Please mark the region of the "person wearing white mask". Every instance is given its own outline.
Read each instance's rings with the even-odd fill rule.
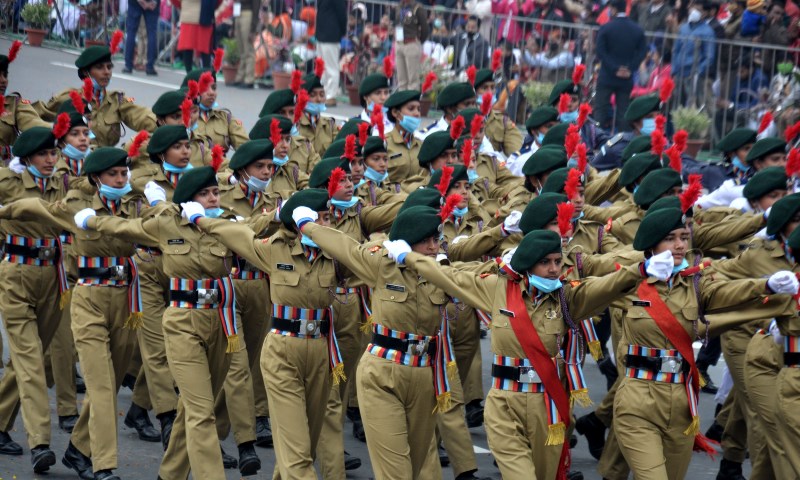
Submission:
[[[677,100],[683,104],[692,103],[702,103],[696,92],[702,92],[705,78],[710,75],[715,67],[715,32],[707,22],[702,20],[702,5],[693,2],[689,7],[689,12],[686,22],[680,25],[678,35],[673,47],[672,56],[672,74],[675,79],[675,84],[680,88]]]
[[[384,105],[390,94],[391,79],[393,75],[394,65],[389,57],[385,57],[383,63],[383,73],[376,73],[366,76],[359,86],[359,92],[360,103],[363,109],[358,118],[364,121],[372,123],[372,118],[376,104],[381,106],[383,115],[384,133],[388,133],[394,128],[394,124],[388,119],[387,113],[387,109]],[[373,133],[378,134],[374,129]]]

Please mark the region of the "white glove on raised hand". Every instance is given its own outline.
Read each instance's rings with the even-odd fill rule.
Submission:
[[[512,211],[506,218],[503,223],[503,229],[509,234],[516,233],[520,233],[523,231],[519,228],[519,224],[522,216],[522,213],[518,211]]]
[[[75,214],[74,219],[75,224],[82,230],[87,230],[87,223],[88,219],[96,215],[95,209],[87,208],[82,210],[81,210]]]
[[[309,222],[313,222],[318,219],[318,215],[315,211],[310,208],[303,206],[295,208],[292,212],[292,218],[299,229],[303,227],[302,226]]]
[[[149,181],[146,185],[144,189],[144,193],[150,206],[153,206],[162,201],[166,201],[166,193],[163,188],[153,181]]]
[[[185,202],[181,203],[182,213],[181,211],[182,217],[186,219],[192,223],[196,223],[197,220],[202,217],[205,217],[205,209],[200,203],[196,202]]]
[[[645,269],[647,274],[663,281],[668,280],[672,274],[674,266],[674,259],[671,251],[667,250],[659,254],[654,255],[646,261]]]
[[[774,318],[769,327],[769,332],[772,337],[775,344],[782,346],[784,345],[784,338],[781,333],[778,327],[777,322]]]
[[[513,271],[513,270],[510,265],[511,260],[513,256],[517,249],[516,247],[507,251],[502,257],[502,261],[505,265],[506,266]]]
[[[10,162],[8,165],[8,168],[15,173],[20,174],[26,170],[26,166],[20,161],[19,157],[14,157]]]
[[[407,242],[403,240],[399,240],[393,241],[387,240],[383,242],[384,249],[385,247],[388,252],[388,255],[391,260],[399,264],[403,264],[407,253],[411,252],[411,248]]]
[[[771,275],[767,282],[768,287],[774,292],[778,294],[790,294],[792,295],[797,294],[800,283],[794,273],[789,271],[780,271]]]

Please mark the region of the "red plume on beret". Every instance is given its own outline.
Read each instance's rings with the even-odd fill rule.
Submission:
[[[444,221],[451,216],[454,210],[463,200],[462,196],[456,193],[447,196],[445,203],[440,210],[439,217]]]
[[[669,158],[669,167],[681,174],[682,171],[682,165],[681,152],[674,144],[665,151],[665,155]]]
[[[573,228],[572,221],[575,211],[575,206],[570,202],[557,204],[557,217],[559,230],[562,237],[568,237]]]
[[[305,89],[301,89],[297,95],[296,106],[295,106],[293,122],[296,124],[300,119],[308,103],[309,99],[308,93]]]
[[[758,130],[758,134],[763,133],[769,126],[773,121],[773,115],[770,111],[766,111],[762,117]]]
[[[383,66],[384,76],[385,76],[390,79],[393,75],[394,68],[394,64],[391,58],[392,57],[386,56],[383,60]]]
[[[569,170],[567,178],[565,182],[564,188],[564,192],[568,199],[571,201],[579,194],[579,190],[582,173],[583,172],[575,168]]]
[[[76,90],[70,90],[69,94],[73,106],[79,114],[83,115],[85,112],[85,104],[82,98],[80,93]]]
[[[363,122],[358,124],[358,137],[359,141],[358,143],[362,146],[362,152],[366,145],[370,124],[366,123],[367,122]]]
[[[559,98],[558,109],[559,114],[568,112],[569,104],[571,100],[571,96],[566,93],[562,93]]]
[[[355,159],[356,155],[356,137],[353,133],[346,136],[344,152],[341,158],[344,158],[351,162]]]
[[[378,132],[380,138],[385,141],[385,129],[383,113],[381,105],[375,103],[373,110],[371,114],[370,119],[371,124],[377,128]]]
[[[452,122],[450,126],[450,136],[453,140],[457,140],[462,134],[465,127],[465,122],[464,118],[459,114]]]
[[[332,170],[328,183],[328,194],[329,198],[333,198],[334,194],[340,189],[340,182],[346,177],[346,173],[341,167],[337,167]]]
[[[211,166],[216,173],[222,164],[224,160],[223,149],[221,145],[215,144],[212,148],[212,157]]]
[[[436,186],[436,188],[442,196],[446,196],[452,176],[454,168],[449,166],[444,166],[442,169],[442,175],[440,181]]]
[[[94,88],[93,83],[91,78],[87,76],[83,82],[83,97],[86,102],[91,102],[94,97]]]
[[[270,123],[270,141],[272,142],[274,148],[280,142],[282,138],[279,119],[273,118]]]
[[[141,147],[145,141],[149,139],[150,135],[147,131],[143,130],[139,132],[134,138],[128,151],[128,157],[132,159],[137,158],[140,154]]]
[[[685,213],[693,206],[700,196],[702,192],[702,174],[691,174],[689,177],[689,183],[687,187],[680,196],[681,210]]]
[[[487,116],[492,108],[492,101],[493,97],[492,92],[486,91],[482,96],[482,102],[480,106],[480,111],[483,116]]]
[[[421,93],[424,94],[428,92],[432,88],[433,84],[438,78],[435,72],[431,71],[426,76],[423,82]]]
[[[12,44],[8,52],[8,62],[11,63],[15,60],[21,47],[22,47],[22,42],[18,40],[15,40]]]
[[[666,146],[667,141],[662,131],[657,129],[651,133],[651,149],[652,153],[656,155],[660,159],[663,153]]]
[[[194,99],[199,95],[200,91],[198,82],[197,82],[193,80],[189,80],[187,83],[187,98]]]
[[[785,131],[785,139],[787,143],[791,143],[800,133],[800,120],[792,125],[787,127]]]
[[[190,128],[191,123],[191,111],[193,104],[192,100],[187,96],[182,102],[180,106],[182,116],[182,120],[184,125],[187,129]]]
[[[579,107],[579,113],[577,121],[578,128],[582,128],[589,116],[593,112],[591,106],[587,103],[581,103]]]
[[[671,96],[675,85],[671,77],[667,77],[664,81],[660,89],[659,93],[659,97],[661,102],[667,102]]]
[[[565,149],[567,154],[567,158],[572,158],[580,141],[580,134],[577,125],[573,124],[570,124],[567,129],[567,132],[565,136]]]
[[[575,65],[572,75],[572,83],[575,85],[581,85],[586,70],[586,66],[582,64]]]
[[[199,94],[203,94],[208,91],[211,86],[215,80],[213,75],[209,72],[205,72],[200,76],[198,86]]]
[[[470,65],[466,70],[466,74],[468,81],[468,83],[474,87],[476,78],[477,69],[474,65]]]
[[[218,73],[221,68],[222,63],[224,56],[224,49],[220,48],[216,48],[214,52],[213,70]]]
[[[325,67],[325,63],[321,58],[317,57],[314,62],[314,74],[319,78],[321,78],[324,72]]]
[[[124,33],[120,30],[115,30],[112,36],[110,44],[110,53],[113,55],[119,51],[119,47],[124,37]]]
[[[471,121],[470,130],[470,137],[476,137],[479,133],[483,125],[484,121],[484,117],[480,115],[475,115]]]
[[[666,119],[667,118],[660,114],[657,114],[654,120],[655,125],[655,129],[661,131],[663,135],[665,131]]]
[[[587,147],[585,143],[579,143],[576,148],[576,152],[578,156],[577,163],[577,168],[580,173],[583,174],[586,172],[587,164],[588,164],[587,159]]]
[[[688,138],[688,133],[684,130],[678,130],[673,136],[673,144],[679,152],[683,153],[686,150]]]
[[[60,113],[57,118],[53,128],[53,134],[57,139],[62,137],[66,135],[69,131],[70,127],[70,123],[69,114],[65,113]]]
[[[800,171],[800,152],[797,148],[792,148],[789,152],[785,169],[786,169],[786,175],[791,178],[792,177],[796,177]]]
[[[302,87],[302,74],[300,70],[293,70],[291,76],[290,85],[290,89],[297,95]]]
[[[499,48],[494,51],[492,55],[491,68],[493,72],[496,72],[500,67],[502,63],[503,51]]]
[[[469,169],[471,162],[473,151],[473,143],[471,138],[467,138],[464,142],[462,146],[462,157],[465,168]]]

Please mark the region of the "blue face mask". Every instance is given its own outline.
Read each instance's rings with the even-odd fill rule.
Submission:
[[[271,182],[271,178],[265,181],[252,176],[249,176],[246,182],[246,184],[251,191],[258,192],[264,192],[267,188]]]
[[[388,177],[388,171],[382,174],[378,172],[370,167],[366,167],[364,176],[368,179],[376,183],[380,184],[384,182]]]
[[[641,127],[640,132],[643,135],[650,135],[655,129],[655,118],[645,118]]]
[[[171,164],[167,162],[162,162],[162,166],[165,171],[172,173],[181,174],[186,172],[194,168],[190,162],[184,167],[178,167]]]
[[[95,133],[91,130],[89,130],[88,138],[91,140],[97,139]]]
[[[93,85],[93,89],[96,91],[102,90],[99,84],[96,79],[90,76]]]
[[[367,113],[371,115],[373,111],[375,103],[373,102],[368,102],[366,109]],[[388,112],[388,108],[384,106],[382,106],[382,112],[384,116],[385,119]]]
[[[399,125],[402,129],[408,133],[412,133],[416,131],[419,127],[421,123],[420,118],[406,115],[399,121]]]
[[[689,265],[688,261],[684,258],[681,263],[680,265],[676,266],[673,267],[673,271],[672,274],[674,275],[683,270],[689,267]]]
[[[27,168],[30,174],[36,178],[46,179],[52,177],[52,174],[48,176],[43,175],[36,167],[32,165],[28,165]]]
[[[221,216],[224,211],[222,208],[213,208],[211,209],[205,209],[205,213],[206,217],[211,218],[217,218]]]
[[[210,107],[206,107],[204,104],[200,103],[198,104],[200,109],[204,111],[209,111],[220,108],[219,107],[219,104],[215,101],[213,105]]]
[[[741,171],[746,172],[750,169],[750,167],[742,162],[738,157],[734,157],[732,161],[733,165],[738,169]]]
[[[188,129],[190,132],[194,132],[198,127],[198,122],[196,122]]]
[[[475,169],[468,169],[467,171],[468,177],[468,181],[471,186],[473,184],[480,178]]]
[[[536,141],[540,146],[543,143],[545,135],[545,134],[540,132],[537,134]]]
[[[568,123],[572,123],[576,122],[578,118],[579,113],[576,109],[576,111],[566,112],[560,114],[560,120],[563,122]]]
[[[276,157],[273,149],[273,164],[278,168],[283,166],[289,161],[289,157],[287,154],[285,157],[279,158],[281,157]]]
[[[290,136],[295,137],[300,135],[300,133],[296,125],[293,124],[290,131]]]
[[[333,206],[340,210],[345,210],[354,206],[355,206],[359,199],[357,196],[353,196],[350,201],[346,201],[334,199],[329,200]]]
[[[132,188],[129,182],[124,185],[124,187],[118,188],[111,187],[100,183],[99,191],[100,195],[108,199],[113,201],[117,201],[130,192]]]
[[[466,208],[456,208],[453,210],[453,214],[455,217],[462,218],[466,215],[468,211],[468,207],[464,207]]]
[[[317,244],[311,239],[305,235],[301,234],[301,244],[310,247],[315,248],[319,248]]]
[[[67,157],[76,160],[83,160],[92,151],[89,147],[85,152],[75,147],[70,144],[66,144],[62,149],[62,154]]]
[[[633,189],[633,190],[634,195],[638,190],[640,186],[641,185],[636,184]]]
[[[527,276],[530,285],[536,288],[539,292],[547,294],[552,292],[562,287],[562,282],[558,279],[548,279],[534,275],[529,275]]]
[[[306,112],[312,115],[320,115],[326,111],[326,105],[323,103],[318,103],[308,102],[305,108]]]

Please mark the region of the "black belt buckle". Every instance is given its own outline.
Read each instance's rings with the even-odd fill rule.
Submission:
[[[43,261],[51,261],[55,259],[57,255],[57,247],[39,247],[32,250],[36,252],[36,258]]]
[[[790,367],[793,366],[800,365],[800,352],[784,352],[783,357],[785,365]]]
[[[202,305],[206,305],[215,304],[219,302],[219,289],[197,289],[192,293],[195,298],[194,304]]]

